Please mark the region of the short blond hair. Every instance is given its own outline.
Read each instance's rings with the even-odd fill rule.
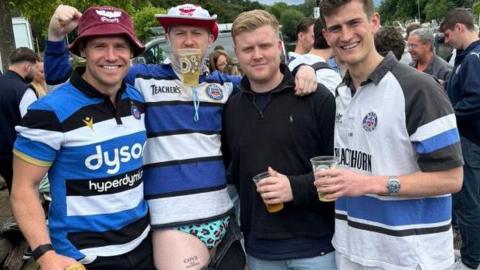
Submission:
[[[261,27],[266,25],[270,25],[274,29],[277,34],[279,33],[279,24],[277,19],[271,14],[266,11],[256,9],[258,10],[254,10],[243,12],[237,16],[232,25],[232,37],[235,43],[235,37],[241,33],[246,32],[250,32],[255,30]]]

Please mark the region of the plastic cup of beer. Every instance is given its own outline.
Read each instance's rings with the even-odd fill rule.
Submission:
[[[314,172],[323,170],[332,169],[337,167],[339,162],[338,157],[332,156],[318,156],[310,159],[312,166]],[[318,192],[319,199],[320,201],[327,202],[333,201],[336,199],[328,199],[324,198],[325,194]]]
[[[193,48],[188,48],[184,49],[178,49],[179,65],[179,69],[182,79],[183,84],[186,86],[194,87],[198,86],[201,67],[201,50]]]
[[[266,204],[266,208],[269,213],[274,213],[279,211],[283,209],[284,208],[284,204],[283,203],[280,203],[276,204]],[[265,178],[270,177],[270,175],[268,171],[265,171],[254,176],[253,179],[254,183],[257,184],[262,180]]]

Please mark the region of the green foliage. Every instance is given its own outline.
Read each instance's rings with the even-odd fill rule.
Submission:
[[[479,0],[384,0],[378,10],[381,16],[383,24],[388,24],[396,20],[409,20],[418,17],[418,2],[420,5],[421,22],[434,20],[440,21],[450,9],[457,7],[462,7],[473,8],[473,12],[478,16],[480,13],[480,7]],[[477,11],[475,8],[477,4]]]
[[[135,29],[137,36],[141,41],[146,42],[153,34],[150,29],[150,28],[159,26],[158,22],[155,17],[155,14],[167,13],[164,8],[159,8],[151,6],[146,6],[141,9],[135,12],[133,17]]]
[[[297,10],[292,8],[290,8],[282,12],[280,19],[280,23],[282,26],[282,31],[284,35],[288,41],[295,41],[296,39],[296,28],[298,23],[301,19],[305,17],[304,14]]]
[[[288,9],[288,5],[286,3],[282,2],[276,2],[275,4],[267,8],[267,11],[273,15],[278,19],[276,20],[280,20],[281,16],[283,12],[284,11]]]
[[[444,17],[447,12],[453,7],[453,3],[447,0],[439,0],[435,2],[430,2],[426,4],[425,8],[426,20],[430,21],[434,19],[439,20]]]

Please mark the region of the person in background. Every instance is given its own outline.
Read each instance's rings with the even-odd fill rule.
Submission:
[[[294,51],[288,53],[288,62],[293,61],[297,57],[304,54],[308,53],[312,49],[314,41],[314,25],[315,19],[308,17],[304,17],[298,24],[296,30],[296,43]]]
[[[38,97],[42,97],[46,95],[48,91],[45,79],[44,68],[44,63],[42,58],[38,58],[40,59],[36,64],[34,68],[34,74],[33,79],[31,83],[32,88],[37,92]]]
[[[213,72],[217,70],[222,73],[231,75],[235,75],[237,76],[241,75],[238,69],[235,64],[234,64],[232,59],[226,51],[218,49],[219,50],[214,50],[209,56],[209,64],[210,72]]]
[[[431,75],[442,83],[448,81],[452,68],[447,62],[440,57],[436,55],[434,48],[434,36],[432,31],[427,28],[419,28],[410,32],[407,43],[408,50],[412,59],[410,65],[420,71]]]
[[[462,244],[460,248],[461,258],[456,263],[455,269],[477,269],[480,264],[480,147],[480,43],[477,30],[474,25],[475,17],[469,9],[463,8],[455,8],[447,13],[440,26],[440,30],[444,35],[445,43],[456,49],[457,53],[454,67],[446,88],[449,97],[455,111],[457,123],[460,133],[463,157],[465,162],[463,169],[464,173],[463,184],[460,192],[453,195],[453,205],[454,215],[462,240]]]
[[[390,51],[394,54],[398,61],[400,60],[405,50],[405,41],[401,33],[394,27],[387,26],[383,26],[375,35],[374,40],[376,49],[380,55],[385,57]]]
[[[14,50],[9,57],[9,68],[0,78],[0,174],[5,180],[9,193],[11,190],[13,173],[12,169],[13,163],[13,155],[12,150],[16,137],[15,126],[19,124],[22,117],[26,114],[28,106],[37,99],[36,93],[29,85],[33,78],[36,64],[39,59],[38,55],[30,49],[25,47],[21,47]]]
[[[373,0],[323,0],[320,8],[325,27],[325,37],[337,56],[347,64],[348,70],[343,83],[337,88],[334,151],[340,162],[339,167],[315,172],[315,184],[319,192],[326,194],[325,199],[335,199],[335,232],[332,242],[336,252],[337,269],[393,269],[400,270],[423,269],[446,269],[454,264],[453,238],[451,226],[451,194],[460,190],[462,183],[462,163],[460,140],[453,109],[440,84],[428,75],[399,62],[391,52],[384,58],[377,52],[374,43],[374,35],[380,27],[380,15],[374,10]]]
[[[341,83],[342,79],[339,72],[334,70],[334,67],[330,66],[330,61],[327,60],[333,59],[333,52],[328,44],[325,39],[322,32],[324,30],[323,25],[320,19],[316,19],[314,25],[314,38],[315,36],[313,47],[309,53],[299,56],[289,63],[288,66],[290,70],[294,70],[299,64],[307,64],[313,67],[316,72],[317,82],[322,84],[325,86],[334,94],[337,86]]]
[[[419,23],[415,22],[407,25],[406,30],[405,40],[408,40],[408,38],[410,34],[410,32],[421,27],[421,26]],[[400,61],[400,62],[408,65],[409,64],[413,61],[412,60],[410,53],[409,54],[406,46],[405,49],[405,50]]]

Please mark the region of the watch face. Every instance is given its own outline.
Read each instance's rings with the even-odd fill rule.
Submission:
[[[390,195],[395,195],[399,192],[400,188],[400,183],[398,179],[394,178],[390,178],[388,182],[388,190]]]

